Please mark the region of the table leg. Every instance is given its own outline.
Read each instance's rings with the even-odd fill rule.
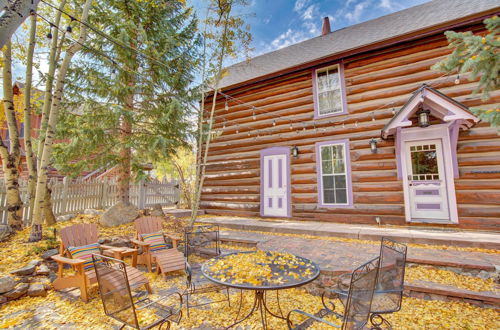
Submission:
[[[277,292],[277,296],[279,309],[282,316],[280,316],[271,312],[266,303],[265,292],[264,290],[256,290],[255,292],[254,301],[253,305],[249,313],[241,319],[232,324],[225,329],[231,328],[249,318],[255,311],[257,308],[260,312],[261,316],[261,321],[263,329],[267,329],[267,322],[266,313],[268,313],[275,317],[286,321],[286,319],[283,315],[279,304],[279,300],[278,291]],[[243,300],[242,297],[243,293],[241,291],[240,298],[240,304],[236,318],[237,319],[241,310]]]
[[[252,307],[249,313],[241,319],[235,322],[229,326],[224,329],[227,329],[233,327],[247,319],[252,315],[256,308],[258,308],[262,301],[263,291],[255,291],[254,302]],[[242,296],[241,294],[240,299],[240,305],[238,313],[239,316],[239,311],[241,310]]]
[[[279,299],[279,292],[280,291],[276,290],[276,296],[278,308],[281,315],[280,317],[279,315],[272,313],[268,307],[267,307],[265,295],[264,294],[263,304],[265,308],[265,310],[273,316],[281,319],[286,320],[286,319],[283,315],[280,304]]]

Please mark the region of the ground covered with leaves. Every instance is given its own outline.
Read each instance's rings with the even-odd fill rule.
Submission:
[[[78,299],[78,289],[66,292],[49,291],[47,297],[26,297],[0,305],[0,328],[78,329],[82,328],[103,329],[117,328],[119,323],[105,315],[101,300],[96,289],[91,292],[91,299],[89,303],[85,303]],[[480,308],[464,302],[448,302],[424,300],[404,297],[402,310],[387,317],[396,329],[489,329],[500,328],[500,315],[496,310],[489,308]],[[46,228],[44,234],[45,240],[37,243],[27,243],[29,229],[24,230],[11,237],[7,242],[0,243],[0,253],[3,258],[0,268],[0,276],[8,274],[10,270],[22,267],[48,249],[59,246],[52,230],[76,223],[98,223],[98,217],[79,215],[75,219],[58,224],[53,228]],[[230,295],[231,306],[226,301],[191,309],[189,318],[186,310],[183,306],[183,317],[179,325],[174,324],[173,329],[219,329],[230,324],[237,315],[241,291],[233,290]],[[496,291],[496,285],[491,279],[483,280],[476,277],[457,274],[449,271],[427,266],[407,267],[407,281],[417,280],[428,280],[476,291]],[[314,314],[322,307],[320,297],[309,294],[305,290],[299,288],[280,291],[279,301],[283,313],[297,308]],[[186,287],[185,274],[180,272],[170,274],[167,278],[151,273],[146,274],[157,296],[175,291],[183,291]],[[112,228],[99,227],[99,237],[127,236],[132,237],[135,233],[132,223]],[[240,325],[241,329],[261,329],[260,315],[256,313]],[[242,295],[243,306],[240,317],[252,307],[254,296],[250,290]],[[220,301],[223,293],[208,293],[196,298],[202,301]],[[183,221],[167,223],[165,230],[172,232],[182,233]],[[269,317],[269,329],[287,329],[284,321]],[[270,294],[267,299],[268,305],[273,312],[280,313],[275,294]],[[156,319],[157,315],[146,311],[139,314],[140,321],[147,323]],[[354,242],[358,240],[327,237],[323,238],[313,237],[311,238]],[[493,253],[499,252],[480,249],[458,248],[463,251],[477,251]],[[222,249],[234,249],[237,247],[227,244],[223,244]],[[311,329],[326,329],[321,324],[315,324]],[[378,244],[378,242],[359,241],[360,244]],[[330,321],[340,324],[339,320],[329,316]],[[253,248],[238,247],[241,250],[247,251]],[[432,247],[437,249],[449,247]],[[340,310],[342,305],[336,303]]]

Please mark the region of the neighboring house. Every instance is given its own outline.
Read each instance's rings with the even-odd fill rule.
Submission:
[[[24,137],[24,122],[20,121],[18,124],[19,139],[21,148],[21,159],[20,168],[19,168],[21,177],[26,179],[29,175],[26,163]],[[22,115],[22,109],[24,106],[24,95],[23,97],[24,84],[16,81],[13,85],[14,106],[15,106],[18,117]],[[41,115],[33,112],[32,117],[31,138],[37,138],[41,123]],[[7,128],[7,124],[5,121],[0,124],[0,136],[3,142],[6,146],[10,146],[9,133]],[[32,93],[32,97],[36,99],[36,102],[43,103],[43,91],[33,88]],[[49,173],[50,176],[59,176],[53,168]],[[3,177],[3,171],[0,166],[0,177]],[[1,165],[1,158],[0,163]]]
[[[21,119],[18,123],[19,138],[21,149],[21,159],[19,169],[21,178],[27,179],[29,175],[26,162],[24,136],[24,123]],[[24,107],[24,98],[23,94],[24,88],[24,84],[16,81],[13,85],[14,106],[15,106],[18,118],[22,117],[22,110]],[[91,172],[86,172],[82,174],[82,177],[86,179],[104,178],[105,177],[109,178],[115,176],[108,169],[104,168]],[[34,139],[38,138],[41,125],[41,114],[33,112],[32,117],[31,137]],[[10,145],[9,134],[7,127],[7,123],[5,121],[0,123],[0,136],[4,144],[8,146]],[[44,97],[44,92],[34,88],[32,90],[32,99],[40,107],[42,106]],[[56,168],[50,167],[47,175],[51,178],[63,179],[64,175],[58,172]],[[0,179],[3,178],[3,171],[0,165]],[[0,158],[0,164],[2,163]]]
[[[492,230],[500,230],[500,138],[496,129],[477,119],[467,107],[499,108],[500,91],[494,91],[487,102],[471,94],[477,85],[464,77],[450,76],[431,70],[431,66],[451,52],[444,34],[446,30],[486,32],[482,20],[500,12],[499,1],[441,0],[427,3],[329,33],[329,23],[325,22],[323,35],[252,59],[229,67],[221,83],[222,93],[217,96],[215,128],[223,133],[211,143],[201,206],[210,214],[275,217],[363,224],[433,224]],[[430,126],[418,121],[418,116],[429,120]]]

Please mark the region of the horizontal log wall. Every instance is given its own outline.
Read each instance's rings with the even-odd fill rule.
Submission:
[[[260,207],[260,172],[259,153],[262,149],[275,146],[298,146],[300,154],[297,159],[291,158],[292,206],[292,217],[296,219],[375,224],[375,217],[380,216],[384,224],[405,225],[402,183],[397,177],[394,140],[379,141],[377,154],[371,153],[368,142],[372,137],[379,138],[381,130],[393,115],[393,111],[402,106],[416,89],[426,83],[467,106],[484,105],[478,97],[472,97],[471,93],[477,84],[462,77],[460,84],[454,84],[455,76],[446,76],[430,69],[432,65],[450,53],[444,35],[439,35],[395,46],[372,53],[344,59],[348,114],[314,120],[311,69],[293,73],[264,82],[225,92],[239,99],[228,101],[229,111],[225,110],[225,98],[218,98],[215,128],[223,133],[211,143],[201,205],[208,213],[225,215],[258,216]],[[460,177],[455,181],[460,227],[493,230],[500,230],[500,137],[495,129],[483,122],[468,131],[461,131],[457,148]],[[318,208],[315,151],[314,144],[319,141],[349,139],[354,203],[353,208]],[[500,92],[496,90],[487,102],[487,107],[498,107]],[[478,32],[479,26],[465,28]]]

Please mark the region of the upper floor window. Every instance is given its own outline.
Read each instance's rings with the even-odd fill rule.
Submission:
[[[318,69],[314,71],[313,81],[315,84],[314,88],[315,94],[314,92],[315,113],[316,117],[319,117],[346,113],[346,107],[344,103],[344,95],[343,72],[341,65],[337,64],[324,68]]]

